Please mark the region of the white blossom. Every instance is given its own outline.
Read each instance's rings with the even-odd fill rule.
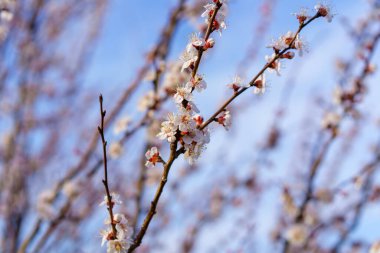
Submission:
[[[147,160],[145,164],[147,167],[151,168],[155,166],[158,161],[159,163],[160,155],[158,151],[157,147],[151,147],[145,154],[145,156]]]
[[[198,75],[195,76],[195,77],[191,79],[192,80],[185,85],[188,86],[194,89],[198,92],[200,92],[206,89],[207,88],[207,84],[204,80],[202,76]]]
[[[198,114],[194,116],[193,115],[193,120],[194,120],[197,126],[201,126],[202,125],[204,120],[202,116]]]
[[[123,240],[109,240],[107,244],[107,253],[127,253],[128,249],[129,249],[130,245],[127,241]]]
[[[265,74],[261,74],[254,83],[253,93],[256,94],[264,94],[266,90],[266,79]]]
[[[226,1],[219,1],[223,4],[222,5],[217,14],[214,21],[213,25],[213,29],[217,30],[221,35],[222,30],[226,30],[226,25],[225,20],[227,13],[227,6]],[[208,25],[213,14],[216,9],[216,3],[209,3],[204,6],[205,10],[202,14],[201,17],[205,18],[206,25],[207,23]]]
[[[122,201],[120,199],[120,195],[116,193],[113,192],[110,194],[112,199],[111,202],[112,200],[112,205],[121,205],[122,203]],[[102,202],[98,205],[100,206],[104,205],[108,205],[108,199],[107,195],[105,195]]]
[[[328,22],[331,22],[335,14],[333,14],[330,6],[326,4],[322,3],[318,3],[320,4],[315,5],[314,9],[316,10],[319,15],[326,18]]]
[[[206,50],[210,48],[213,48],[215,44],[215,40],[212,38],[208,38],[204,46],[204,50]]]
[[[176,116],[172,113],[168,115],[168,120],[161,123],[161,131],[156,135],[161,139],[166,139],[171,143],[175,141],[176,141],[176,132],[178,128]]]
[[[116,213],[113,216],[113,221],[115,225],[117,233],[116,237],[118,238],[116,239],[124,239],[128,241],[129,241],[132,234],[132,228],[128,225],[128,221],[124,214]],[[107,225],[111,225],[111,222],[109,217],[105,220],[104,224]]]
[[[273,72],[277,73],[278,76],[280,76],[281,64],[280,60],[279,59],[273,60],[276,56],[276,54],[272,54],[272,56],[265,56],[266,62],[271,64],[268,67],[268,71],[273,73]]]
[[[207,129],[205,130],[193,129],[193,131],[189,132],[185,135],[182,138],[182,139],[184,143],[185,151],[184,155],[185,159],[189,162],[190,165],[194,164],[195,162],[200,156],[202,152],[206,147],[206,145],[210,140],[209,133]]]
[[[234,90],[234,91],[238,91],[240,88],[245,87],[249,87],[249,85],[244,85],[243,80],[240,76],[236,75],[235,75],[233,79],[232,83],[228,84],[227,87],[228,87]]]
[[[302,40],[301,36],[297,35],[295,41],[294,40],[294,45],[295,49],[297,49],[299,53],[300,56],[302,56],[304,52],[308,52],[307,44]]]
[[[190,85],[182,85],[177,88],[177,91],[175,95],[174,94],[174,99],[177,104],[181,104],[184,100],[188,101],[192,101],[193,96],[192,93],[192,89]]]
[[[304,23],[306,20],[310,18],[309,11],[309,9],[307,8],[301,8],[299,12],[295,13],[292,14],[298,19],[300,23]]]
[[[220,116],[218,116],[216,120],[217,120],[218,123],[225,127],[226,131],[227,130],[230,128],[231,124],[231,115],[229,111],[227,110],[226,110],[222,112]]]
[[[190,51],[186,50],[184,51],[181,56],[180,59],[183,63],[182,65],[181,72],[185,71],[184,70],[189,68],[193,66],[194,64],[198,59],[198,51],[193,47],[192,47],[188,50]]]
[[[271,45],[270,43],[267,47],[269,48],[272,48],[278,51],[280,51],[286,48],[287,47],[285,43],[284,44],[284,40],[280,38],[281,39],[274,40],[276,39],[272,39]]]
[[[186,111],[179,113],[177,117],[178,129],[182,132],[187,132],[191,131],[196,128],[196,124],[194,120],[193,119],[192,114],[187,111]]]
[[[101,246],[103,246],[107,241],[111,240],[113,236],[112,229],[110,228],[106,230],[101,230],[100,232],[101,238],[102,236]]]
[[[290,47],[291,47],[292,42],[295,38],[295,36],[296,36],[294,32],[290,31],[289,31],[284,35],[279,38],[283,41],[283,42],[285,46],[285,48]]]
[[[190,53],[191,52],[192,52],[194,48],[197,50],[203,47],[205,43],[204,43],[203,39],[201,39],[197,33],[193,33],[190,37],[190,40],[186,47],[186,51]]]

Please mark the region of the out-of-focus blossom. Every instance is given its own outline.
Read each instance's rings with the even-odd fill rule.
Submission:
[[[44,191],[43,191],[39,194],[36,207],[39,214],[42,218],[47,219],[53,219],[56,214],[56,210],[53,205],[53,203],[55,196],[55,192],[52,190],[46,190]]]
[[[377,241],[373,243],[369,251],[369,253],[380,253],[380,241]]]
[[[188,80],[190,76],[188,72],[184,71],[181,71],[182,65],[181,61],[177,61],[170,64],[166,73],[163,80],[163,86],[165,90],[168,94],[174,94],[178,85],[179,84],[184,83]]]
[[[125,116],[121,118],[116,122],[116,123],[114,127],[114,133],[117,134],[125,132],[128,128],[128,124],[129,125],[131,121],[130,117],[126,116]]]
[[[71,180],[66,182],[65,182],[63,186],[62,191],[67,197],[71,199],[74,198],[79,195],[80,191],[81,191],[81,187],[79,183]]]
[[[306,226],[302,224],[295,224],[288,228],[285,235],[286,239],[290,242],[291,245],[298,246],[302,246],[305,242],[307,238],[308,234],[308,230]]]
[[[320,188],[322,189],[318,189],[315,194],[317,199],[322,202],[327,203],[331,203],[333,200],[333,194],[330,190],[325,188]]]
[[[120,157],[124,150],[124,149],[121,143],[119,142],[114,142],[110,144],[109,151],[110,156],[112,159],[116,159]]]
[[[139,100],[138,105],[138,110],[141,111],[145,111],[153,107],[156,101],[156,96],[154,91],[150,90]]]
[[[322,128],[326,128],[324,129],[331,128],[335,128],[339,125],[341,118],[341,117],[338,113],[334,112],[329,112],[324,115],[324,116],[321,123]]]
[[[340,86],[336,86],[336,87],[333,92],[333,103],[337,105],[341,105],[342,103],[343,90],[342,89]]]

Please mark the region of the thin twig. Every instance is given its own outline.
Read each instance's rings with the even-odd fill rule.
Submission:
[[[99,97],[100,110],[101,120],[101,124],[102,125],[98,126],[98,131],[101,138],[102,144],[103,154],[104,174],[104,178],[102,181],[104,185],[106,193],[107,201],[107,209],[109,213],[111,227],[114,238],[112,239],[117,239],[117,234],[116,225],[114,221],[113,210],[114,203],[112,201],[112,197],[110,193],[108,180],[107,153],[106,154],[107,141],[105,140],[104,131],[104,124],[106,113],[106,112],[103,108],[103,98],[101,94]]]

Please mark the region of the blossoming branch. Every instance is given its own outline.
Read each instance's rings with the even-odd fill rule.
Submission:
[[[160,132],[157,136],[163,140],[167,140],[170,144],[170,155],[167,161],[161,158],[160,153],[157,147],[153,147],[146,152],[147,161],[145,166],[152,167],[158,163],[162,163],[164,167],[162,178],[148,212],[141,227],[129,249],[128,252],[134,251],[141,243],[143,238],[156,211],[157,205],[166,183],[170,169],[174,162],[182,153],[191,165],[198,159],[210,140],[210,132],[207,127],[210,123],[215,121],[227,129],[231,126],[231,114],[226,108],[232,101],[250,87],[254,87],[254,93],[264,93],[266,85],[265,71],[274,72],[280,75],[281,65],[281,61],[285,59],[294,59],[294,50],[298,51],[301,56],[305,49],[305,45],[300,36],[301,30],[317,18],[324,17],[331,21],[332,14],[331,14],[328,6],[322,5],[317,5],[315,14],[311,16],[304,10],[295,15],[299,22],[299,28],[295,33],[289,32],[270,45],[274,52],[271,56],[266,57],[267,62],[259,72],[248,84],[244,85],[239,77],[235,78],[233,84],[228,85],[234,90],[234,95],[223,104],[208,120],[204,121],[199,110],[194,102],[194,97],[193,90],[200,92],[208,87],[203,76],[197,73],[204,52],[214,47],[216,41],[209,36],[215,31],[222,32],[226,27],[225,20],[227,8],[226,1],[215,0],[205,6],[205,10],[202,16],[208,26],[203,37],[201,37],[197,34],[192,34],[184,52],[180,58],[183,62],[181,72],[185,71],[189,69],[191,73],[190,79],[184,84],[179,84],[173,97],[178,109],[178,113],[170,113],[167,120],[162,123]]]

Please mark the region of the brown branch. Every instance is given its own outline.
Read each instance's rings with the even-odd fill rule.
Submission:
[[[99,97],[100,110],[101,120],[101,124],[102,125],[98,126],[98,131],[101,138],[103,151],[104,176],[104,178],[102,181],[104,185],[106,193],[107,199],[107,209],[109,213],[111,228],[112,226],[112,232],[115,240],[117,238],[117,234],[116,225],[114,221],[113,210],[114,203],[112,201],[112,197],[110,193],[108,180],[107,153],[106,151],[107,143],[105,139],[104,132],[104,124],[106,113],[106,112],[103,108],[103,98],[101,94]]]
[[[162,193],[168,178],[168,175],[171,167],[174,161],[178,156],[176,155],[177,143],[178,142],[173,142],[170,146],[170,156],[168,160],[164,165],[164,169],[162,177],[159,185],[157,189],[154,197],[152,201],[151,200],[151,205],[148,213],[144,220],[144,221],[133,243],[129,249],[128,252],[133,252],[136,248],[140,246],[143,238],[144,237],[147,230],[152,219],[156,212],[157,205]]]
[[[257,74],[249,83],[249,87],[245,87],[238,91],[233,94],[213,115],[200,126],[201,131],[202,130],[207,127],[210,123],[214,121],[219,114],[226,109],[226,107],[240,95],[255,84],[255,82],[272,64],[293,47],[294,42],[299,34],[303,29],[305,27],[309,24],[314,20],[320,17],[321,16],[318,12],[316,15],[311,18],[306,22],[301,24],[300,25],[294,37],[291,42],[290,42],[288,47],[277,53],[273,59],[264,65],[264,66]]]
[[[218,1],[216,4],[216,7],[212,15],[209,19],[209,23],[206,32],[205,31],[204,42],[206,42],[209,38],[209,37],[214,30],[213,27],[213,23],[215,19],[218,12],[222,6],[223,4]],[[196,76],[200,63],[203,53],[205,50],[201,47],[199,48],[198,49],[198,56],[196,62],[194,63],[194,67],[192,71],[192,78],[194,78]]]

